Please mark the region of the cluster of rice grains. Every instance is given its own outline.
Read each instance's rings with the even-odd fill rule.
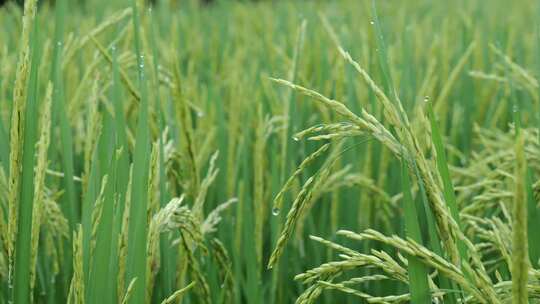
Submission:
[[[310,98],[346,121],[318,125],[297,133],[295,140],[319,132],[327,134],[312,136],[308,140],[340,139],[357,136],[370,135],[391,151],[402,164],[402,207],[404,211],[405,239],[396,235],[388,236],[371,228],[360,234],[345,230],[338,230],[336,235],[357,241],[373,241],[384,244],[398,255],[393,257],[387,251],[372,249],[364,253],[319,237],[310,236],[316,241],[336,251],[340,260],[325,263],[294,278],[310,286],[297,299],[296,303],[314,303],[324,290],[338,290],[364,299],[370,303],[393,303],[400,302],[423,303],[529,303],[529,298],[537,298],[540,285],[537,267],[539,260],[538,241],[527,235],[536,229],[535,224],[526,221],[537,221],[538,205],[533,183],[535,147],[538,143],[537,129],[520,129],[521,119],[517,102],[513,100],[514,124],[509,132],[478,130],[479,147],[490,144],[489,148],[472,154],[470,159],[462,159],[465,166],[455,169],[456,182],[451,180],[445,151],[433,107],[427,97],[415,110],[415,121],[411,122],[393,85],[386,52],[378,20],[373,22],[379,39],[380,65],[383,72],[387,95],[341,45],[331,25],[323,15],[321,20],[345,61],[351,64],[381,105],[384,124],[364,109],[357,116],[342,102],[327,97],[315,91],[282,79],[272,80]],[[267,267],[272,268],[282,254],[287,240],[300,219],[300,213],[310,201],[316,188],[311,185],[319,178],[328,179],[328,169],[323,166],[317,173],[307,179],[291,206],[283,229]],[[538,84],[535,78],[491,44],[492,51],[503,60],[510,70],[509,77],[531,93],[534,103],[538,106]],[[409,285],[409,292],[397,295],[377,296],[369,293],[369,281],[394,280]],[[474,49],[475,44],[471,43],[452,71],[436,102],[436,107],[442,107],[455,79]],[[306,165],[329,148],[327,144],[305,159],[274,200],[274,208],[279,208],[283,193]],[[417,181],[414,192],[421,198],[413,202],[409,177]],[[422,236],[417,220],[426,221],[427,235]],[[489,79],[486,73],[471,71],[470,76]],[[432,136],[422,146],[419,141],[426,132]],[[362,268],[370,269],[365,276],[354,276]],[[338,150],[342,145],[341,141],[336,144]],[[504,81],[510,81],[503,77],[495,77]]]
[[[437,6],[426,0],[403,3],[369,1],[257,2],[220,1],[205,7],[197,1],[165,1],[148,8],[144,1],[80,1],[56,0],[54,5],[27,0],[23,7],[8,3],[0,11],[0,57],[0,303],[372,303],[540,303],[539,227],[540,173],[540,27],[529,27],[540,8],[526,3],[508,6],[504,0],[486,9],[482,1],[457,1]]]

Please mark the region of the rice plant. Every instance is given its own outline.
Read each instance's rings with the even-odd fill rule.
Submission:
[[[460,1],[437,3],[430,1],[211,1],[28,1],[23,4],[4,3],[0,11],[0,303],[495,303],[540,303],[540,243],[538,239],[540,186],[540,2]]]

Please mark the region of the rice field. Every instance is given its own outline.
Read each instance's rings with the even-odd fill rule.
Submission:
[[[141,0],[25,1],[24,6],[9,2],[0,7],[0,304],[57,303],[430,303],[512,304],[540,303],[540,1],[403,1],[349,0],[323,1],[222,1],[159,0],[152,4]]]

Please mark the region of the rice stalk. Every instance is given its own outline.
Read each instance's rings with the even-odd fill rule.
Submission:
[[[145,58],[143,52],[141,39],[139,13],[135,0],[131,1],[133,13],[133,19],[135,53],[137,57],[139,88],[141,95],[141,101],[137,120],[135,150],[133,157],[133,180],[132,182],[130,210],[128,247],[127,252],[127,265],[132,265],[126,269],[126,276],[128,280],[132,280],[137,277],[138,285],[134,285],[132,303],[136,303],[140,304],[145,303],[146,291],[144,287],[147,275],[146,271],[148,222],[148,217],[147,213],[148,203],[149,156],[150,144],[148,125],[148,113],[149,109],[147,87],[147,83],[145,73]]]
[[[410,298],[412,303],[431,303],[430,291],[428,283],[427,269],[414,257],[412,256],[408,258],[408,268],[410,292]],[[411,186],[406,165],[403,161],[402,166],[402,178],[404,199],[405,221],[405,227],[407,236],[419,243],[423,242],[419,224],[417,220],[418,212],[410,190]]]
[[[512,275],[512,303],[528,303],[528,291],[527,287],[529,263],[528,252],[527,229],[527,212],[525,184],[526,168],[526,163],[524,153],[524,138],[522,132],[518,132],[515,147],[516,158],[515,179],[515,190],[512,214],[512,265],[511,269]]]

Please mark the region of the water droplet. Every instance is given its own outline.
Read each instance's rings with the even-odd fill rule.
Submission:
[[[279,215],[280,211],[281,210],[277,207],[274,207],[272,210],[272,214],[275,216]]]
[[[430,97],[426,95],[425,97],[424,95],[424,102],[427,102],[425,103],[429,102]]]
[[[61,41],[57,41],[57,46],[60,46],[58,47],[62,46],[62,42]]]
[[[295,141],[299,141],[301,139],[299,137],[295,136],[293,136],[293,140]]]
[[[370,21],[370,24],[373,25],[375,24],[374,21]]]
[[[519,108],[517,104],[514,104],[512,110],[515,114],[516,113],[519,111]]]
[[[144,55],[141,54],[139,57],[139,66],[141,69],[144,68]]]
[[[197,117],[203,117],[204,115],[204,113],[199,111],[197,113]]]

